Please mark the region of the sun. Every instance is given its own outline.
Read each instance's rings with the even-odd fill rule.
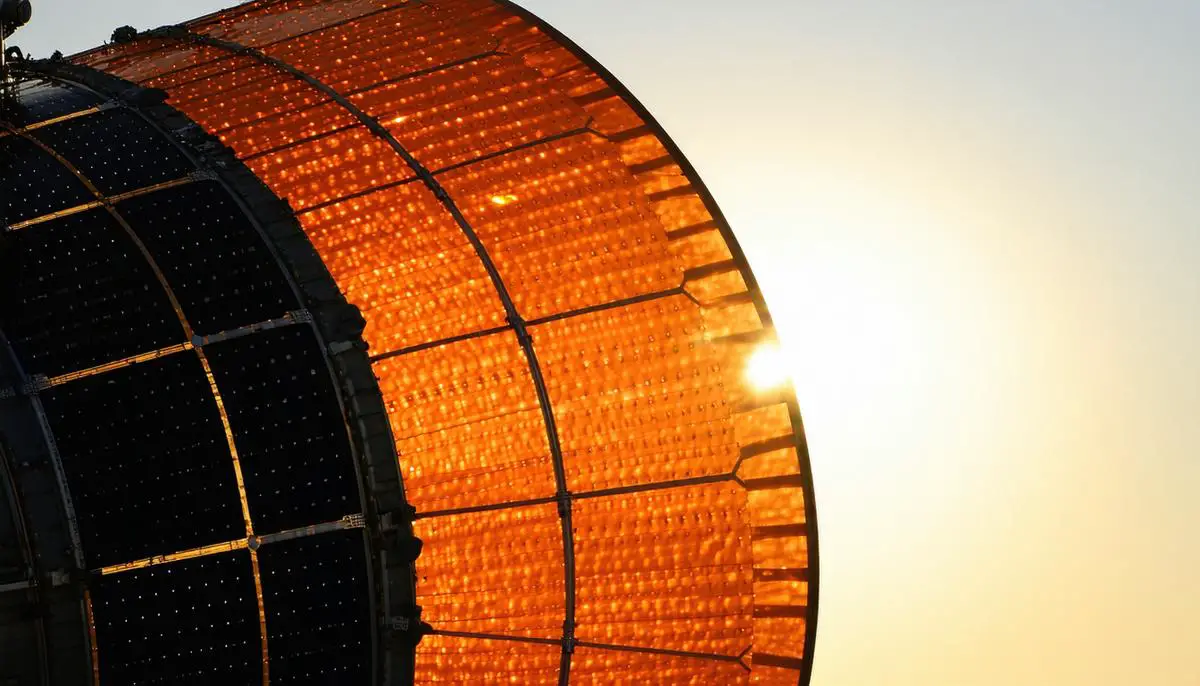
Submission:
[[[747,361],[745,372],[746,379],[756,390],[765,391],[776,389],[788,384],[790,380],[785,357],[781,349],[777,343],[768,343],[762,345],[751,354]]]

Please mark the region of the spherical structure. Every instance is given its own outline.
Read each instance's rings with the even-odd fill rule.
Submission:
[[[6,498],[13,506],[0,534],[15,542],[12,590],[60,620],[6,624],[46,683],[177,683],[808,683],[816,610],[815,514],[802,425],[793,393],[777,372],[779,353],[763,298],[720,211],[678,149],[619,83],[571,42],[516,6],[494,0],[292,0],[253,2],[178,26],[121,33],[119,41],[64,61],[21,62],[1,113],[0,331]],[[81,669],[52,664],[63,651],[80,656]]]

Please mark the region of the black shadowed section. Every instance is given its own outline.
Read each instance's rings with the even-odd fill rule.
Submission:
[[[131,239],[105,210],[95,209],[9,233],[3,237],[8,253],[4,271],[0,272],[0,324],[30,374],[56,375],[85,369],[184,341],[184,332],[161,285]]]
[[[100,577],[92,583],[92,599],[100,661],[100,682],[104,684],[171,684],[243,686],[262,682],[260,629],[251,562],[246,551],[238,551]]]
[[[160,555],[244,537],[245,533],[230,454],[217,408],[200,363],[193,354],[180,354],[69,383],[43,392],[43,401],[75,502],[86,559],[90,569]]]
[[[268,635],[271,654],[271,682],[278,685],[303,686],[319,684],[366,684],[369,679],[368,585],[362,531],[349,530],[267,545],[258,551],[263,588]]]
[[[173,288],[185,314],[197,334],[208,335],[276,318],[300,306],[262,239],[245,215],[224,189],[214,182],[202,182],[124,200],[116,208],[136,230]]]
[[[250,508],[256,532],[267,533],[336,520],[359,511],[360,506],[344,421],[338,408],[336,393],[311,328],[288,327],[205,347],[227,410],[240,456]]]

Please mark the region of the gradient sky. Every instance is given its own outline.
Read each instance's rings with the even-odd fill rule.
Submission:
[[[1193,1],[657,0],[525,0],[525,4],[579,42],[637,93],[687,153],[727,213],[766,292],[790,360],[813,455],[821,533],[822,591],[814,683],[818,686],[1195,686],[1200,683],[1200,84],[1200,4]],[[36,56],[94,46],[122,23],[148,28],[218,9],[229,2],[34,0],[35,22],[13,38]]]

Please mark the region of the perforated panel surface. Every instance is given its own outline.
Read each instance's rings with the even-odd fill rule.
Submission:
[[[184,312],[198,334],[213,334],[275,318],[300,307],[269,252],[243,212],[215,182],[201,182],[182,187],[169,194],[151,194],[129,199],[118,204],[117,208],[132,224],[142,227],[141,238],[172,285]]]
[[[180,152],[160,136],[134,112],[114,109],[85,117],[74,119],[41,129],[34,133],[35,137],[66,158],[102,192],[108,195],[117,195],[128,191],[178,179],[188,173],[192,167]]]
[[[748,360],[775,337],[762,297],[723,217],[684,157],[639,104],[607,73],[565,38],[507,2],[494,0],[256,2],[78,58],[81,62],[171,93],[172,102],[222,139],[278,194],[287,198],[342,291],[362,312],[419,534],[427,540],[418,568],[417,595],[435,632],[418,647],[417,681],[588,682],[621,673],[633,681],[806,682],[815,618],[815,519],[799,412],[790,389],[756,389],[745,379]]]
[[[218,386],[227,390],[222,394],[241,461],[251,513],[258,530],[265,532],[295,528],[339,519],[360,509],[344,421],[340,414],[334,390],[312,331],[305,327],[288,327],[209,346],[207,351]]]
[[[229,154],[197,137],[194,126],[150,92],[60,63],[18,64],[13,100],[0,107],[0,185],[5,224],[0,235],[0,352],[5,355],[0,397],[20,405],[44,440],[37,484],[56,483],[55,506],[62,514],[71,561],[29,581],[40,593],[74,597],[90,650],[53,659],[85,661],[102,684],[267,684],[274,640],[277,684],[362,683],[379,673],[376,610],[363,528],[377,525],[365,517],[350,426],[334,371],[368,363],[356,346],[355,313],[343,302],[285,207]],[[324,329],[340,335],[347,359],[333,360],[322,339]],[[56,650],[40,632],[42,660]],[[7,549],[10,530],[0,527],[0,549]],[[384,464],[395,463],[389,443]]]
[[[63,116],[78,113],[101,104],[102,99],[92,94],[44,79],[30,78],[15,84],[15,97],[0,106],[0,111],[4,112],[5,120],[16,126],[25,127]]]
[[[26,139],[11,135],[0,138],[0,182],[7,191],[0,195],[3,213],[0,217],[6,225],[14,225],[26,220],[81,204],[89,200],[90,196],[85,186],[57,161],[34,143]]]
[[[79,523],[89,567],[96,568],[234,539],[242,534],[243,526],[221,418],[199,362],[193,356],[178,355],[84,379],[44,392],[43,401],[79,511]]]
[[[9,254],[5,271],[0,272],[0,329],[4,330],[29,373],[52,376],[95,366],[183,340],[183,331],[153,273],[121,226],[106,212],[96,209],[47,222],[3,237]]]
[[[206,557],[99,578],[93,585],[92,596],[101,683],[140,685],[164,684],[253,684],[261,681],[259,625],[251,563],[247,553],[241,552]]]
[[[370,630],[367,600],[370,594],[366,572],[363,537],[360,531],[348,531],[269,545],[259,551],[269,644],[271,648],[271,680],[273,684],[294,685],[342,683],[347,684],[368,684],[371,672]]]

